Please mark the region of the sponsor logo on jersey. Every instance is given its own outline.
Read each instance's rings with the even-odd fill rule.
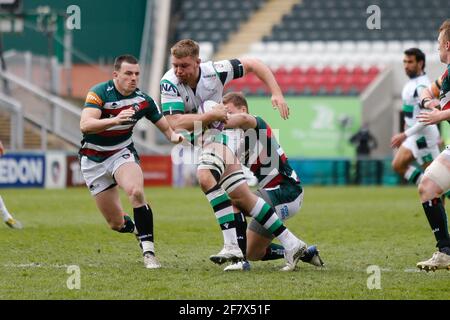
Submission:
[[[108,86],[110,87],[107,87],[106,91],[108,91],[108,92],[114,89],[114,87],[112,86]]]
[[[140,110],[140,108],[139,104],[135,103],[132,105],[132,108],[137,112]]]
[[[162,91],[165,95],[176,96],[178,95],[178,92],[175,86],[169,83],[165,82],[163,83],[160,84],[161,93]]]
[[[205,74],[207,75],[203,75],[202,78],[211,78],[216,77],[216,74]]]
[[[289,214],[288,206],[286,205],[284,205],[281,209],[280,211],[281,215],[281,219],[284,220],[288,218]]]
[[[103,102],[99,96],[94,92],[90,91],[91,92],[88,92],[86,99],[86,103],[92,104],[100,106],[104,103]]]

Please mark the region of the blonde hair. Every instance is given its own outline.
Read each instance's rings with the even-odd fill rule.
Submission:
[[[446,19],[442,24],[439,29],[439,32],[444,32],[443,34],[445,42],[446,41],[450,41],[450,19]]]
[[[226,104],[231,103],[239,109],[243,109],[245,107],[248,113],[248,104],[243,93],[241,92],[230,92],[225,95],[224,95],[222,100],[223,104]]]
[[[182,58],[190,56],[190,57],[197,58],[199,57],[199,47],[198,43],[193,40],[189,39],[184,39],[179,41],[174,45],[172,46],[171,51],[172,56],[176,58]]]

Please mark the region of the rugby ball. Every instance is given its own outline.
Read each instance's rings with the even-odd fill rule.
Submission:
[[[218,103],[214,101],[210,100],[207,100],[202,103],[199,108],[198,113],[202,113],[200,114],[206,113],[212,110]],[[208,125],[208,128],[217,130],[222,131],[224,127],[224,123],[220,121],[214,121]]]

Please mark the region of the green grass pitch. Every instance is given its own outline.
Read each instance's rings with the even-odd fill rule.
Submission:
[[[415,188],[339,187],[306,187],[304,205],[300,212],[287,222],[287,226],[309,244],[317,244],[327,267],[323,270],[301,262],[295,272],[285,273],[278,271],[284,260],[252,263],[251,272],[224,273],[223,267],[212,264],[207,257],[221,249],[222,237],[212,212],[200,189],[147,188],[145,192],[154,212],[156,251],[163,266],[161,270],[146,270],[143,266],[139,249],[134,236],[110,231],[86,189],[78,188],[63,190],[17,189],[4,189],[0,190],[8,208],[26,227],[22,230],[13,230],[2,224],[0,228],[0,299],[228,299],[232,300],[247,299],[299,300],[304,299],[448,299],[450,272],[443,270],[427,273],[416,270],[415,265],[418,261],[429,258],[434,251],[434,238],[423,213]],[[373,264],[381,268],[380,289],[369,289],[367,285],[374,273],[367,273],[367,268]],[[80,289],[69,290],[67,283],[73,274],[68,272],[68,266],[77,265],[80,271]],[[125,210],[130,211],[130,207],[122,193]]]

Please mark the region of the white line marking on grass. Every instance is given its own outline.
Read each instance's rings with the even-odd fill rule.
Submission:
[[[409,273],[417,273],[421,272],[421,270],[417,268],[408,268],[404,270],[404,272]]]

